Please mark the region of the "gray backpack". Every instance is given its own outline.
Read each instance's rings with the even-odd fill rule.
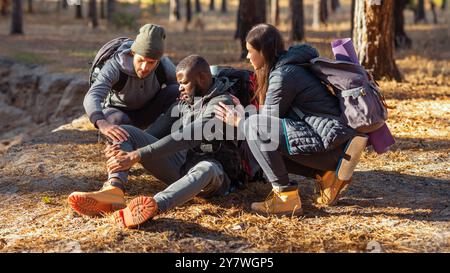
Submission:
[[[302,64],[302,66],[307,66],[311,72],[317,76],[339,100],[341,112],[341,120],[350,127],[361,133],[369,133],[378,129],[384,125],[388,117],[387,108],[384,98],[379,89],[378,85],[371,75],[366,70],[363,66],[349,62],[335,60],[319,57],[311,60],[309,64]],[[298,108],[294,107],[294,110],[302,119],[304,115]]]
[[[93,84],[97,78],[100,71],[108,59],[110,59],[117,51],[122,44],[133,41],[126,37],[120,37],[112,40],[103,45],[97,53],[94,59],[91,64],[91,67],[89,75],[89,87]],[[118,82],[112,87],[112,92],[120,92],[124,87],[128,79],[128,75],[121,71]],[[167,80],[163,66],[160,62],[155,71],[156,77],[161,86]]]

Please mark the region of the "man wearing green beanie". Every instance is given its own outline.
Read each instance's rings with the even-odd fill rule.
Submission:
[[[106,138],[114,142],[127,141],[128,135],[119,125],[128,124],[144,129],[150,125],[176,101],[179,96],[178,86],[175,74],[175,67],[168,57],[164,56],[166,34],[163,27],[153,24],[146,24],[140,28],[139,33],[134,41],[129,39],[124,40],[114,39],[101,48],[94,60],[93,70],[97,69],[96,79],[90,80],[92,84],[84,99],[84,107],[90,120]],[[96,64],[99,55],[109,58],[102,64]]]

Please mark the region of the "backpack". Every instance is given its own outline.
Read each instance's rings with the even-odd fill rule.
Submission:
[[[112,40],[104,44],[97,53],[94,59],[91,63],[91,67],[89,75],[89,86],[92,86],[101,70],[105,64],[107,60],[109,60],[122,44],[133,41],[131,39],[124,37],[120,37]],[[117,83],[114,84],[111,91],[114,92],[120,92],[124,87],[128,79],[128,75],[121,71],[120,72],[119,79]],[[167,81],[163,65],[161,63],[157,67],[155,72],[157,80],[161,85]]]
[[[230,67],[220,66],[211,66],[211,71],[213,76],[220,77],[225,77],[229,79],[232,83],[234,82],[233,86],[229,91],[232,95],[236,96],[240,101],[243,107],[245,107],[251,104],[254,104],[252,100],[255,92],[255,76],[253,72],[247,70],[241,69],[235,69]]]
[[[325,84],[330,92],[338,98],[340,108],[342,113],[340,118],[345,124],[361,133],[370,133],[382,127],[385,123],[388,117],[387,106],[384,98],[380,91],[379,86],[370,73],[367,72],[363,66],[349,62],[335,60],[319,57],[311,60],[309,64],[301,65],[308,67],[311,72]],[[295,106],[294,110],[302,119],[304,114]]]

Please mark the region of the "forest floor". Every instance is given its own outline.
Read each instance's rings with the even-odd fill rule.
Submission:
[[[112,224],[110,217],[92,218],[78,216],[69,207],[66,200],[70,192],[97,190],[106,178],[102,144],[97,143],[96,132],[84,116],[74,118],[73,122],[58,128],[46,124],[47,133],[34,136],[31,140],[13,146],[0,156],[0,252],[358,252],[373,251],[396,252],[450,252],[450,246],[450,82],[450,41],[449,10],[440,16],[440,24],[412,24],[412,14],[407,12],[407,32],[413,41],[413,48],[396,52],[396,60],[404,78],[404,82],[380,81],[389,105],[393,107],[388,124],[397,142],[389,152],[379,156],[371,150],[366,151],[354,175],[354,181],[336,207],[324,208],[314,205],[314,181],[298,177],[305,215],[301,217],[265,217],[251,213],[250,204],[265,198],[271,189],[270,185],[258,182],[248,184],[246,188],[228,196],[209,199],[196,198],[183,206],[157,216],[137,230],[124,230]],[[76,73],[87,77],[88,63],[100,46],[109,39],[123,35],[133,37],[137,30],[109,29],[102,20],[98,30],[89,29],[86,21],[73,19],[74,12],[71,7],[68,12],[25,15],[25,36],[8,36],[9,19],[0,16],[0,55],[24,62],[42,65],[52,72]],[[193,53],[204,55],[211,64],[223,64],[248,68],[246,63],[239,60],[239,44],[234,38],[234,4],[230,13],[207,12],[203,17],[206,30],[193,29],[185,33],[182,24],[170,24],[165,17],[146,15],[139,23],[154,22],[164,25],[168,31],[167,46],[169,55],[175,63],[185,56]],[[349,36],[349,1],[341,1],[343,6],[340,12],[331,16],[329,24],[317,30],[307,27],[306,41],[317,47],[323,56],[331,56],[329,45],[332,39]],[[130,182],[127,186],[127,201],[139,195],[151,195],[164,189],[165,185],[147,173],[139,166],[131,170]],[[311,1],[306,1],[307,26],[311,25]],[[284,7],[281,28],[287,38],[286,11]]]

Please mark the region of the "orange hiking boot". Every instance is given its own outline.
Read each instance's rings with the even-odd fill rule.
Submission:
[[[130,202],[126,208],[116,211],[113,215],[114,222],[124,228],[135,228],[144,223],[152,218],[156,215],[158,210],[156,200],[152,197],[146,197],[142,196],[134,199]]]
[[[97,216],[105,213],[109,213],[126,207],[125,202],[124,196],[124,192],[119,188],[114,186],[108,185],[103,188],[99,191],[93,192],[75,192],[71,194],[68,198],[68,202],[74,210],[78,213],[82,215],[93,216]]]
[[[270,214],[281,216],[297,216],[303,214],[302,206],[301,201],[299,194],[298,189],[293,190],[284,192],[281,192],[274,188],[267,199],[263,202],[256,202],[251,204],[251,209],[256,212],[260,214],[267,215],[272,215]]]

